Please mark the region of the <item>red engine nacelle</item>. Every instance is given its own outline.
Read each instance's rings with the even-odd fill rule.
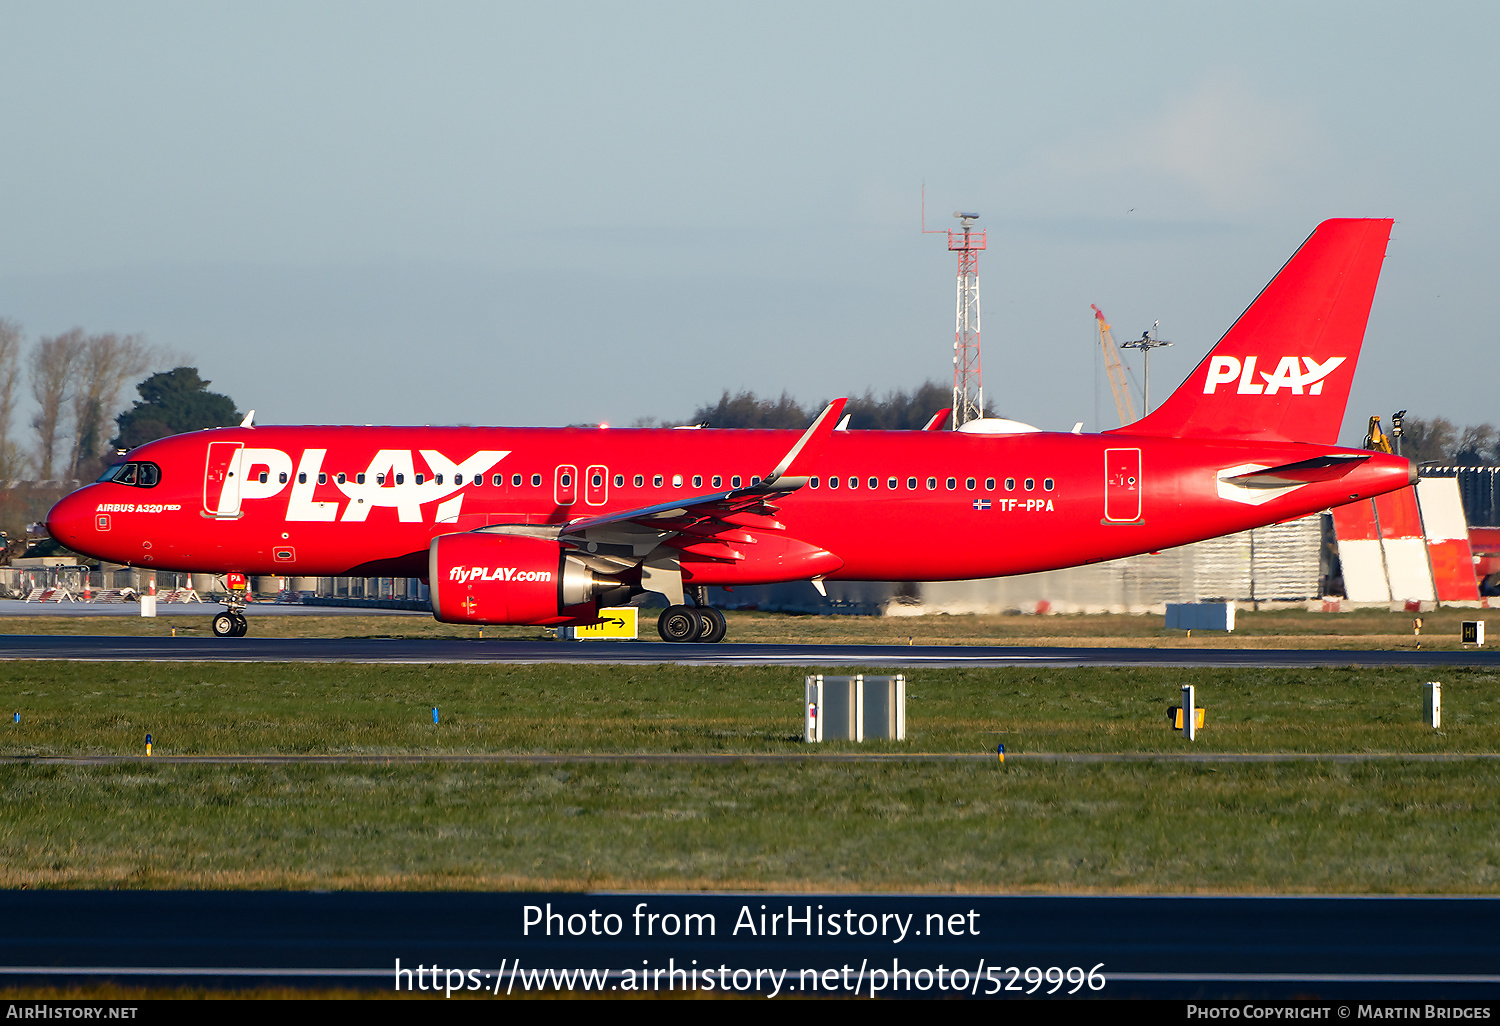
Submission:
[[[498,624],[553,624],[596,620],[598,598],[602,593],[622,587],[620,580],[595,573],[554,541],[523,536],[476,532],[444,535],[434,540],[429,548],[429,579],[432,609],[438,621],[453,623]]]

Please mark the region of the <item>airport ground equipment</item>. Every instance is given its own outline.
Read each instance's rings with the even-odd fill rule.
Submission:
[[[1169,629],[1234,631],[1235,625],[1235,601],[1208,603],[1168,603],[1166,609],[1165,626]]]
[[[851,740],[862,743],[866,738],[905,740],[905,708],[906,686],[904,675],[887,676],[859,675],[850,676],[812,675],[805,678],[804,709],[804,737],[807,742],[820,742],[826,740]]]

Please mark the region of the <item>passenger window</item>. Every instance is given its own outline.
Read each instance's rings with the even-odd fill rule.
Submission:
[[[1051,477],[1044,479],[1043,484],[1044,490],[1049,491],[1054,490],[1055,482]]]
[[[440,485],[444,484],[444,475],[440,473],[435,474],[433,479],[435,484]]]
[[[425,475],[422,473],[416,473],[414,477],[415,484],[420,485],[424,483],[425,479]]]
[[[664,483],[664,476],[660,474],[653,475],[653,486],[657,488],[663,487]]]
[[[268,482],[269,478],[268,472],[262,471],[258,476],[258,482],[263,484]]]
[[[644,487],[644,475],[636,474],[633,479],[633,483],[635,487]]]
[[[288,474],[285,472],[281,472],[279,475],[279,483],[286,484],[288,480]]]
[[[500,474],[494,474],[492,477],[492,485],[495,487],[502,487],[504,483],[504,475]]]
[[[318,475],[317,483],[321,485],[326,485],[328,476],[326,472],[320,472]]]
[[[811,477],[809,483],[811,488],[815,489],[819,488],[820,480],[818,477]]]
[[[376,474],[376,484],[380,486],[384,486],[386,480],[386,476],[384,473]]]
[[[471,485],[474,487],[482,487],[484,483],[484,479],[482,474],[475,474],[471,480]]]
[[[966,478],[965,484],[966,490],[974,490],[977,483],[975,478],[969,477],[971,478]]]
[[[395,476],[395,484],[399,486],[400,485],[404,485],[404,473],[397,473]]]
[[[859,479],[856,477],[850,477],[848,482],[849,488],[853,489],[857,489],[859,486]]]
[[[364,473],[360,473],[356,475],[356,483],[361,484],[361,485],[365,484],[366,475]]]
[[[531,477],[531,487],[540,487],[542,483],[542,478],[540,474],[533,474]],[[438,477],[438,482],[441,483],[441,474]]]
[[[984,486],[986,490],[993,491],[996,485],[996,479],[992,478],[986,478]]]
[[[719,489],[723,487],[723,479],[721,475],[713,475],[711,482],[711,487],[715,489]]]
[[[928,490],[934,490],[937,486],[937,479],[934,477],[929,477],[927,480],[926,486]]]
[[[839,486],[839,478],[835,476],[831,476],[828,481],[828,487],[831,489],[837,489]]]
[[[571,474],[566,474],[561,475],[560,482],[563,487],[568,487],[572,485]],[[455,480],[461,482],[460,478]]]
[[[1024,489],[1028,491],[1035,489],[1035,479],[1027,478],[1024,482]]]
[[[957,485],[957,479],[953,477],[948,477],[945,482],[947,490],[955,490]]]
[[[887,488],[893,490],[898,488],[898,479],[894,477],[890,477],[887,482]]]
[[[870,477],[868,480],[868,487],[873,490],[878,488],[879,484],[878,478],[874,477]]]
[[[601,487],[603,483],[603,476],[596,473],[591,476],[592,487]]]
[[[918,486],[918,479],[915,477],[909,477],[907,480],[907,486],[908,490],[915,490]]]
[[[751,481],[751,485],[757,485],[761,482],[761,478],[758,476],[752,476]]]
[[[701,475],[694,475],[692,479],[693,488],[698,489],[702,487],[703,479]]]
[[[673,487],[682,487],[683,483],[683,476],[680,474],[674,474],[672,480]]]
[[[299,472],[298,477],[298,484],[307,484],[307,474],[304,472]]]
[[[1010,491],[1015,490],[1016,484],[1016,479],[1007,477],[1004,483],[1005,490]]]
[[[513,487],[521,487],[523,483],[523,476],[520,474],[513,474],[512,476],[511,483]]]
[[[736,475],[731,478],[731,488],[738,489],[742,487],[742,477]]]
[[[341,472],[336,475],[336,480],[337,484],[341,485],[346,483],[347,481],[346,475]]]

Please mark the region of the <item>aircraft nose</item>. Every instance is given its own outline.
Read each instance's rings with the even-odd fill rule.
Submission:
[[[85,541],[93,532],[93,504],[85,494],[90,489],[84,488],[61,499],[47,515],[45,523],[50,535],[66,547],[75,551],[85,551]]]

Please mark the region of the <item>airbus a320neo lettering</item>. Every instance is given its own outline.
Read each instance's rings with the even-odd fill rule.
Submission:
[[[930,581],[1022,574],[1127,556],[1266,525],[1411,485],[1416,471],[1406,458],[1335,447],[1392,223],[1385,219],[1342,219],[1322,223],[1176,391],[1144,420],[1100,434],[1044,432],[1008,421],[976,420],[955,431],[838,431],[844,400],[831,403],[805,433],[777,430],[249,426],[201,431],[145,443],[50,511],[47,527],[65,546],[92,557],[158,570],[300,576],[407,576],[427,579],[435,618],[452,623],[565,625],[599,623],[598,608],[653,591],[670,601],[657,626],[665,640],[719,642],[725,634],[724,616],[705,602],[705,587],[810,580]],[[213,622],[217,635],[244,634],[242,610],[231,606]]]

